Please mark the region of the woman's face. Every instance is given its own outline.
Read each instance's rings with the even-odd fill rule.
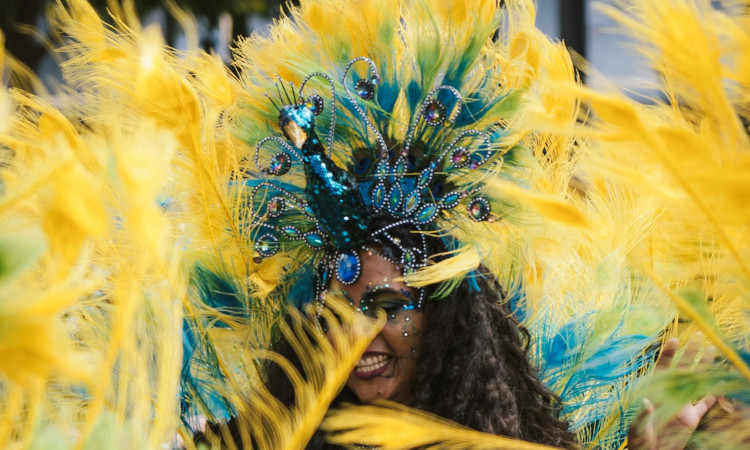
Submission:
[[[402,275],[400,269],[380,256],[371,252],[361,251],[362,268],[360,277],[353,285],[344,285],[335,280],[331,281],[330,290],[344,292],[355,306],[366,314],[375,316],[377,308],[386,311],[387,320],[382,330],[369,345],[347,380],[347,385],[362,403],[370,403],[376,400],[384,399],[406,404],[411,400],[410,382],[416,371],[416,363],[419,352],[424,319],[424,314],[415,309],[418,293],[401,282],[392,281]]]

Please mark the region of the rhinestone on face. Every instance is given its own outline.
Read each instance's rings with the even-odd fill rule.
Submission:
[[[277,252],[279,247],[278,238],[271,234],[264,234],[256,241],[254,246],[257,252],[263,257],[268,257],[273,256]]]
[[[267,213],[270,218],[277,218],[284,212],[285,206],[285,200],[281,197],[272,197],[268,203],[267,208]]]
[[[445,107],[442,103],[437,100],[428,100],[423,107],[423,112],[425,121],[430,125],[434,126],[438,126],[442,124],[445,120],[446,116],[446,111]]]
[[[491,211],[490,203],[484,198],[480,197],[471,201],[468,205],[467,209],[469,217],[475,221],[482,221],[488,218]]]
[[[464,147],[460,147],[453,151],[451,158],[452,165],[456,168],[460,168],[464,167],[468,165],[470,161],[470,154],[468,150]]]
[[[361,98],[365,100],[371,100],[374,96],[374,85],[372,81],[365,79],[360,79],[355,86],[355,91],[357,95]]]
[[[359,277],[361,270],[361,262],[356,251],[349,251],[340,254],[338,258],[336,274],[338,280],[343,284],[349,285],[355,283]]]
[[[269,169],[270,173],[274,175],[279,176],[284,174],[288,172],[291,167],[291,159],[289,155],[283,152],[279,152],[272,157]]]

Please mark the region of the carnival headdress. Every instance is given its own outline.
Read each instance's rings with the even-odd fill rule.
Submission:
[[[505,129],[488,114],[510,98],[507,92],[494,90],[492,71],[486,72],[467,98],[461,94],[462,76],[456,72],[428,91],[412,88],[405,90],[412,114],[402,138],[394,111],[400,95],[396,74],[390,73],[384,84],[373,60],[358,56],[343,67],[340,81],[346,96],[336,97],[336,81],[329,75],[318,71],[303,78],[297,93],[289,93],[280,79],[276,87],[283,106],[279,106],[269,97],[279,114],[278,125],[286,140],[278,136],[265,137],[256,144],[254,159],[255,168],[266,178],[252,184],[254,247],[260,259],[270,258],[302,241],[312,251],[317,269],[316,295],[321,292],[334,275],[342,284],[352,284],[358,279],[361,267],[358,251],[367,243],[381,243],[398,250],[384,255],[407,275],[426,265],[430,257],[423,233],[416,247],[406,245],[388,231],[403,226],[417,233],[431,232],[441,236],[444,229],[456,226],[457,214],[476,222],[495,220],[490,200],[483,194],[482,176],[501,167],[507,148],[498,142]],[[327,102],[319,93],[307,94],[306,89],[312,78],[323,78],[329,87],[330,97]],[[329,124],[325,145],[316,130],[316,123],[327,109]],[[337,140],[345,150],[339,157],[347,168],[339,166],[331,156]],[[351,76],[357,63],[369,69],[365,77]],[[371,220],[375,215],[387,218],[376,225]],[[344,115],[337,111],[337,103],[344,106]],[[419,307],[425,294],[420,290]],[[462,69],[469,73],[472,63]]]

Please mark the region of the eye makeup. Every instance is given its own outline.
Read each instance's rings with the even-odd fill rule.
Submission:
[[[410,292],[405,290],[399,290],[388,287],[388,285],[383,285],[367,290],[360,302],[359,310],[369,317],[377,317],[377,310],[383,310],[386,314],[389,320],[394,319],[399,314],[405,311],[416,310],[416,303],[412,300]]]

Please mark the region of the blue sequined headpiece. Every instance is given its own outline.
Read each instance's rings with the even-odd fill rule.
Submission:
[[[331,76],[318,72],[305,77],[296,94],[278,91],[283,105],[279,108],[279,126],[285,139],[274,135],[261,140],[255,150],[255,166],[268,177],[255,185],[251,195],[253,205],[259,205],[253,210],[252,224],[256,231],[254,247],[260,258],[272,257],[286,245],[302,242],[315,251],[317,262],[317,295],[335,275],[342,284],[353,284],[358,278],[362,267],[358,251],[369,245],[381,243],[401,251],[391,261],[400,266],[405,275],[427,264],[428,255],[424,234],[417,248],[403,246],[400,240],[391,236],[389,230],[404,226],[418,232],[435,230],[442,211],[457,209],[462,203],[468,217],[476,221],[492,220],[490,201],[479,194],[483,187],[479,181],[452,191],[456,179],[483,166],[501,152],[491,146],[492,136],[502,132],[502,128],[493,124],[489,130],[454,129],[458,121],[467,122],[463,96],[456,88],[446,85],[437,86],[426,95],[409,125],[402,143],[388,143],[369,116],[377,116],[385,124],[382,112],[374,101],[380,81],[374,62],[362,56],[347,63],[341,78],[347,96],[338,100],[363,126],[336,123],[336,85]],[[364,156],[357,158],[357,149],[351,149],[351,168],[341,168],[331,157],[337,126],[355,128],[374,137],[375,148],[361,149]],[[316,119],[324,110],[326,101],[318,94],[303,95],[306,86],[313,77],[323,77],[331,87],[330,123],[326,147],[316,132]],[[294,163],[302,163],[305,184],[303,197],[292,191],[293,182],[284,183]],[[353,64],[364,61],[369,67],[368,76],[355,81],[352,89],[347,81]],[[267,168],[260,163],[261,150],[272,142],[281,148],[271,155]],[[374,228],[370,219],[375,215],[386,215],[392,219],[387,225]],[[419,308],[424,299],[420,292]],[[363,137],[362,142],[374,142]]]

